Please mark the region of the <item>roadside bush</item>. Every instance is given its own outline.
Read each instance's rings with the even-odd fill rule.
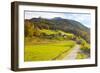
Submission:
[[[81,50],[86,53],[90,53],[90,45],[84,41],[85,42],[82,42],[81,46]]]

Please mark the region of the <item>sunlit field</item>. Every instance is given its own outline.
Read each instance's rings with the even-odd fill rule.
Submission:
[[[75,45],[75,42],[73,41],[69,41],[71,40],[67,41],[58,41],[52,40],[54,41],[47,40],[49,41],[46,40],[42,41],[44,40],[40,40],[40,42],[36,42],[36,38],[34,41],[34,39],[30,41],[32,42],[28,42],[29,39],[28,39],[26,44],[25,45],[25,61],[44,61],[53,60],[57,60],[58,58],[58,60],[63,58],[63,55],[62,58],[60,57],[63,53],[67,53],[72,50],[72,49]],[[39,39],[38,37],[37,39]]]

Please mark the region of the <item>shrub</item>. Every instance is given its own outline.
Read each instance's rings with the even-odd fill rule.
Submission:
[[[90,46],[87,42],[83,41],[81,45],[81,50],[84,52],[89,53],[90,51]]]

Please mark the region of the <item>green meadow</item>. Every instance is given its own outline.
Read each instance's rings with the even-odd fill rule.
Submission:
[[[59,59],[60,55],[61,55],[66,52],[67,54],[71,49],[72,51],[72,49],[75,45],[76,43],[75,42],[70,40],[68,41],[53,41],[55,40],[51,41],[50,40],[48,41],[44,40],[44,41],[41,40],[40,42],[36,42],[36,39],[34,40],[35,39],[31,40],[31,42],[30,44],[27,39],[27,42],[29,43],[25,44],[25,61],[42,61],[55,60]]]

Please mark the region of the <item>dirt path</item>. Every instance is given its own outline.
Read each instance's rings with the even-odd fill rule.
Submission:
[[[63,58],[63,60],[72,59],[76,59],[77,54],[80,50],[80,46],[78,45],[76,45],[73,49],[68,55]]]

